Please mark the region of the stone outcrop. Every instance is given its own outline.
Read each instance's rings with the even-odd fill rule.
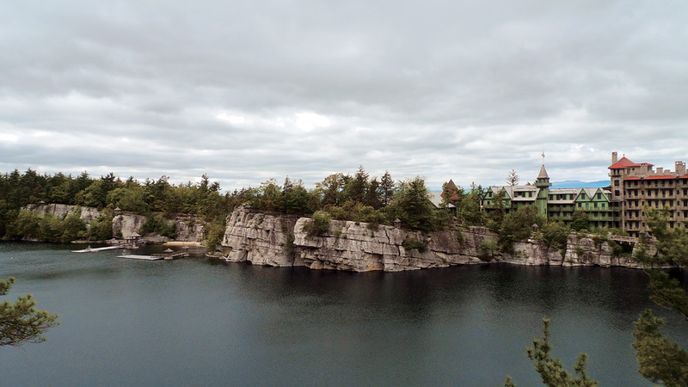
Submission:
[[[68,215],[75,212],[79,214],[80,218],[88,227],[103,214],[108,212],[101,211],[96,208],[83,206],[52,203],[47,204],[42,203],[38,204],[30,204],[23,208],[40,216],[52,216],[62,220]],[[206,226],[204,221],[192,215],[183,215],[178,215],[173,219],[166,220],[170,225],[175,225],[176,235],[176,240],[186,242],[203,242]],[[145,216],[127,212],[123,212],[117,209],[115,215],[112,219],[112,236],[126,239],[130,238],[133,234],[138,234],[143,236],[143,227],[148,220]],[[166,242],[168,238],[155,234],[145,235],[144,240],[149,243],[161,243]]]
[[[112,220],[112,227],[113,235],[119,238],[120,237],[124,239],[130,239],[135,234],[142,235],[142,231],[143,227],[147,221],[147,217],[141,215],[126,213],[114,216]]]
[[[315,237],[307,234],[306,226],[311,220],[307,218],[301,218],[296,223],[294,230],[294,240],[295,252],[305,266],[315,269],[331,269],[355,271],[372,271],[376,270],[391,271],[443,267],[460,264],[477,263],[481,262],[479,258],[465,254],[457,232],[448,231],[433,233],[426,237],[417,232],[408,232],[399,228],[388,226],[371,227],[369,224],[349,221],[331,221],[329,232],[324,235]],[[409,248],[408,241],[425,246],[425,248]]]
[[[200,242],[204,239],[205,227],[205,222],[193,216],[187,215],[179,215],[174,220],[175,224],[176,238],[177,241],[183,241]]]
[[[52,216],[60,219],[64,219],[69,214],[75,211],[79,213],[80,218],[84,223],[89,224],[98,218],[101,212],[96,208],[90,207],[62,204],[49,203],[51,204],[31,204],[26,206],[26,209],[35,213],[40,216]]]
[[[227,221],[227,227],[221,245],[225,247],[226,253],[225,260],[232,262],[248,262],[259,265],[280,266],[286,266],[301,265],[296,261],[291,248],[292,244],[290,235],[293,228],[295,219],[284,216],[276,216],[252,212],[244,208],[239,208],[230,215]]]
[[[390,226],[372,226],[366,223],[347,221],[331,221],[327,232],[317,236],[309,235],[307,226],[311,219],[258,213],[245,208],[238,208],[228,217],[226,230],[222,243],[224,250],[224,259],[230,262],[248,262],[259,265],[282,266],[303,266],[313,269],[326,269],[362,272],[367,271],[397,271],[445,267],[457,265],[501,262],[524,265],[589,266],[611,266],[638,267],[637,263],[629,258],[615,257],[608,242],[596,240],[590,236],[570,234],[565,251],[549,248],[537,240],[515,243],[512,255],[497,251],[497,234],[481,227],[474,227],[423,234]]]

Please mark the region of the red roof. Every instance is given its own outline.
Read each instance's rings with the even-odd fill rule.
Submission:
[[[652,166],[654,164],[648,163],[636,163],[624,156],[619,160],[615,163],[610,166],[609,169],[622,169],[632,167],[638,167],[648,165]]]

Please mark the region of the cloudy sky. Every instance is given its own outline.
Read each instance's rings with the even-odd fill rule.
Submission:
[[[389,169],[395,178],[423,175],[434,187],[450,177],[460,183],[502,183],[509,169],[517,168],[524,182],[536,175],[543,149],[552,180],[605,180],[611,150],[669,167],[677,159],[688,159],[688,1],[372,1],[368,0],[324,1],[281,0],[269,1],[64,1],[0,1],[0,171],[32,167],[42,172],[64,171],[155,178],[165,174],[177,181],[195,179],[205,172],[228,188],[257,184],[268,178],[283,179],[285,175],[312,183],[335,171],[353,171],[361,164],[375,176]]]

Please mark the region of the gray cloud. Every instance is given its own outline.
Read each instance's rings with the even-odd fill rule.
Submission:
[[[311,1],[164,1],[121,1],[115,2],[67,1],[28,1],[0,3],[0,170],[32,167],[44,171],[114,173],[141,178],[169,175],[176,181],[195,179],[205,171],[229,189],[287,175],[312,183],[335,171],[352,171],[361,164],[378,176],[388,168],[396,178],[424,175],[435,188],[449,178],[466,185],[473,181],[485,184],[500,183],[510,168],[518,168],[524,181],[536,175],[541,151],[546,150],[549,173],[556,180],[594,180],[606,178],[609,152],[616,149],[634,158],[668,166],[676,159],[687,159],[688,45],[688,6],[685,2],[611,1],[546,2],[366,1],[329,2]]]

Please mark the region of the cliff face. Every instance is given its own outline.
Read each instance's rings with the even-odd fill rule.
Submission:
[[[147,220],[145,216],[133,214],[121,214],[115,216],[112,220],[112,229],[113,235],[125,239],[131,238],[134,233],[142,235],[142,230]]]
[[[64,219],[67,215],[76,211],[79,215],[81,220],[89,227],[103,213],[96,208],[63,204],[50,203],[48,204],[29,204],[24,208],[40,216],[52,216],[59,219]],[[205,228],[205,222],[202,220],[192,215],[179,215],[172,219],[165,220],[171,225],[174,224],[176,232],[176,240],[181,241],[201,242],[204,238]],[[112,217],[112,237],[120,236],[125,239],[130,237],[135,233],[143,236],[143,227],[148,219],[146,216],[125,212]],[[155,234],[146,237],[146,241],[155,243],[167,241],[167,238]]]
[[[49,215],[63,220],[66,216],[74,211],[78,211],[81,219],[84,223],[89,224],[99,217],[100,213],[96,208],[62,204],[32,204],[26,206],[26,209],[35,213],[38,215],[43,216]]]
[[[312,220],[308,218],[301,218],[296,223],[294,230],[294,244],[296,253],[305,266],[315,269],[331,269],[355,271],[371,271],[375,270],[394,271],[439,267],[480,262],[477,257],[467,254],[457,233],[449,231],[433,233],[426,237],[417,232],[410,232],[390,226],[380,226],[372,229],[368,224],[348,221],[331,221],[329,233],[316,237],[309,236],[305,229],[306,225]],[[423,248],[411,249],[405,241],[427,246]]]
[[[204,239],[205,223],[193,216],[181,215],[175,218],[176,241],[187,241],[200,242]]]
[[[294,222],[293,218],[282,216],[275,216],[252,212],[243,208],[239,208],[230,215],[227,221],[227,227],[221,245],[226,248],[227,254],[225,260],[232,262],[249,262],[260,265],[279,266],[286,266],[301,265],[295,261],[290,246],[290,235]]]
[[[368,271],[398,271],[492,262],[504,262],[523,265],[597,266],[614,266],[637,267],[635,262],[627,258],[613,257],[611,249],[607,242],[596,242],[590,237],[570,235],[565,252],[550,248],[535,240],[514,244],[514,254],[503,254],[488,246],[496,245],[497,235],[484,228],[474,227],[459,231],[444,231],[425,234],[389,226],[372,227],[365,223],[346,221],[332,221],[327,232],[319,236],[309,236],[306,230],[311,218],[296,219],[289,217],[261,214],[240,207],[230,215],[222,244],[225,248],[225,260],[232,262],[249,262],[260,265],[283,266],[303,266],[313,269],[329,269],[361,272]]]

